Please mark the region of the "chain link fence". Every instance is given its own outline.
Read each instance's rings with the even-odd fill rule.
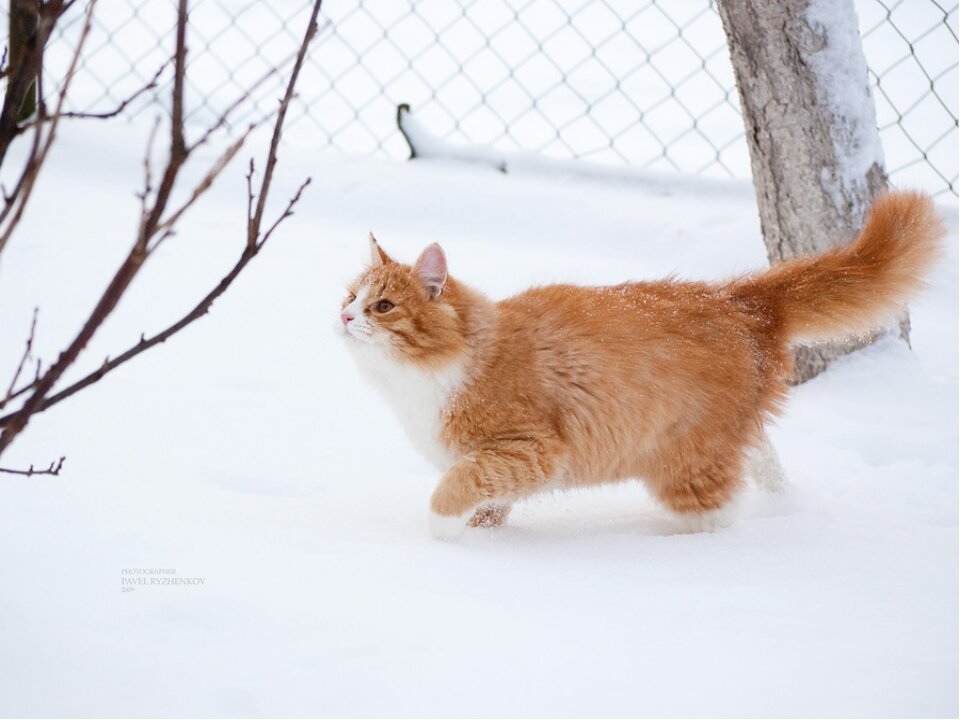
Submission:
[[[749,177],[749,161],[734,78],[714,0],[332,0],[325,5],[320,39],[312,46],[286,139],[301,146],[394,158],[406,157],[407,148],[394,123],[397,104],[409,102],[424,125],[442,139],[547,155],[711,175]],[[958,4],[934,0],[856,0],[888,170],[894,182],[920,186],[936,193],[957,193],[958,163]],[[188,100],[193,121],[208,122],[264,73],[289,57],[304,29],[310,3],[306,0],[196,0],[191,6]],[[75,110],[107,111],[148,81],[173,47],[174,4],[169,0],[115,0],[101,4],[71,99]],[[60,77],[81,20],[77,9],[50,50],[46,68],[51,81]],[[250,117],[274,108],[283,78],[278,75],[251,96],[243,111]],[[153,98],[127,108],[128,117],[156,112],[165,88]]]

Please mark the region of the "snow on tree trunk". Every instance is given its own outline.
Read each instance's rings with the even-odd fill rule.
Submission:
[[[825,250],[854,239],[874,198],[887,186],[882,153],[853,0],[719,0],[719,12],[726,32],[744,118],[764,242],[771,263]],[[821,372],[834,358],[874,341],[875,335],[843,342],[798,348],[796,382],[801,382]],[[904,316],[900,331],[905,339],[908,325]]]

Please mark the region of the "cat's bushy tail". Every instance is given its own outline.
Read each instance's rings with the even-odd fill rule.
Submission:
[[[917,192],[892,192],[878,199],[871,209],[859,237],[852,244],[820,254],[786,261],[763,273],[733,281],[729,287],[732,295],[749,306],[770,314],[788,340],[824,340],[867,331],[882,326],[895,317],[909,297],[924,287],[924,277],[938,257],[944,228],[929,197]]]

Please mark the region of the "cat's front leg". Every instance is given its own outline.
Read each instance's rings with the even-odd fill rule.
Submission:
[[[470,455],[456,463],[445,473],[430,500],[430,531],[434,538],[441,539],[455,539],[462,534],[473,515],[483,503],[492,497],[491,488],[484,486],[479,465]]]
[[[551,479],[560,452],[556,444],[530,440],[503,442],[492,448],[472,452],[459,459],[443,476],[431,499],[430,525],[432,534],[439,539],[458,538],[473,518],[483,514],[478,511],[491,506],[506,505],[508,500],[529,495],[543,487]]]

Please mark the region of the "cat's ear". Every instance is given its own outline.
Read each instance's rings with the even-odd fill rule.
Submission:
[[[371,230],[369,235],[369,239],[371,255],[371,263],[373,267],[378,267],[383,265],[392,263],[391,259],[382,249]]]
[[[447,262],[443,251],[439,244],[433,243],[423,250],[413,267],[414,272],[426,286],[431,298],[439,296],[444,289],[447,278]]]

